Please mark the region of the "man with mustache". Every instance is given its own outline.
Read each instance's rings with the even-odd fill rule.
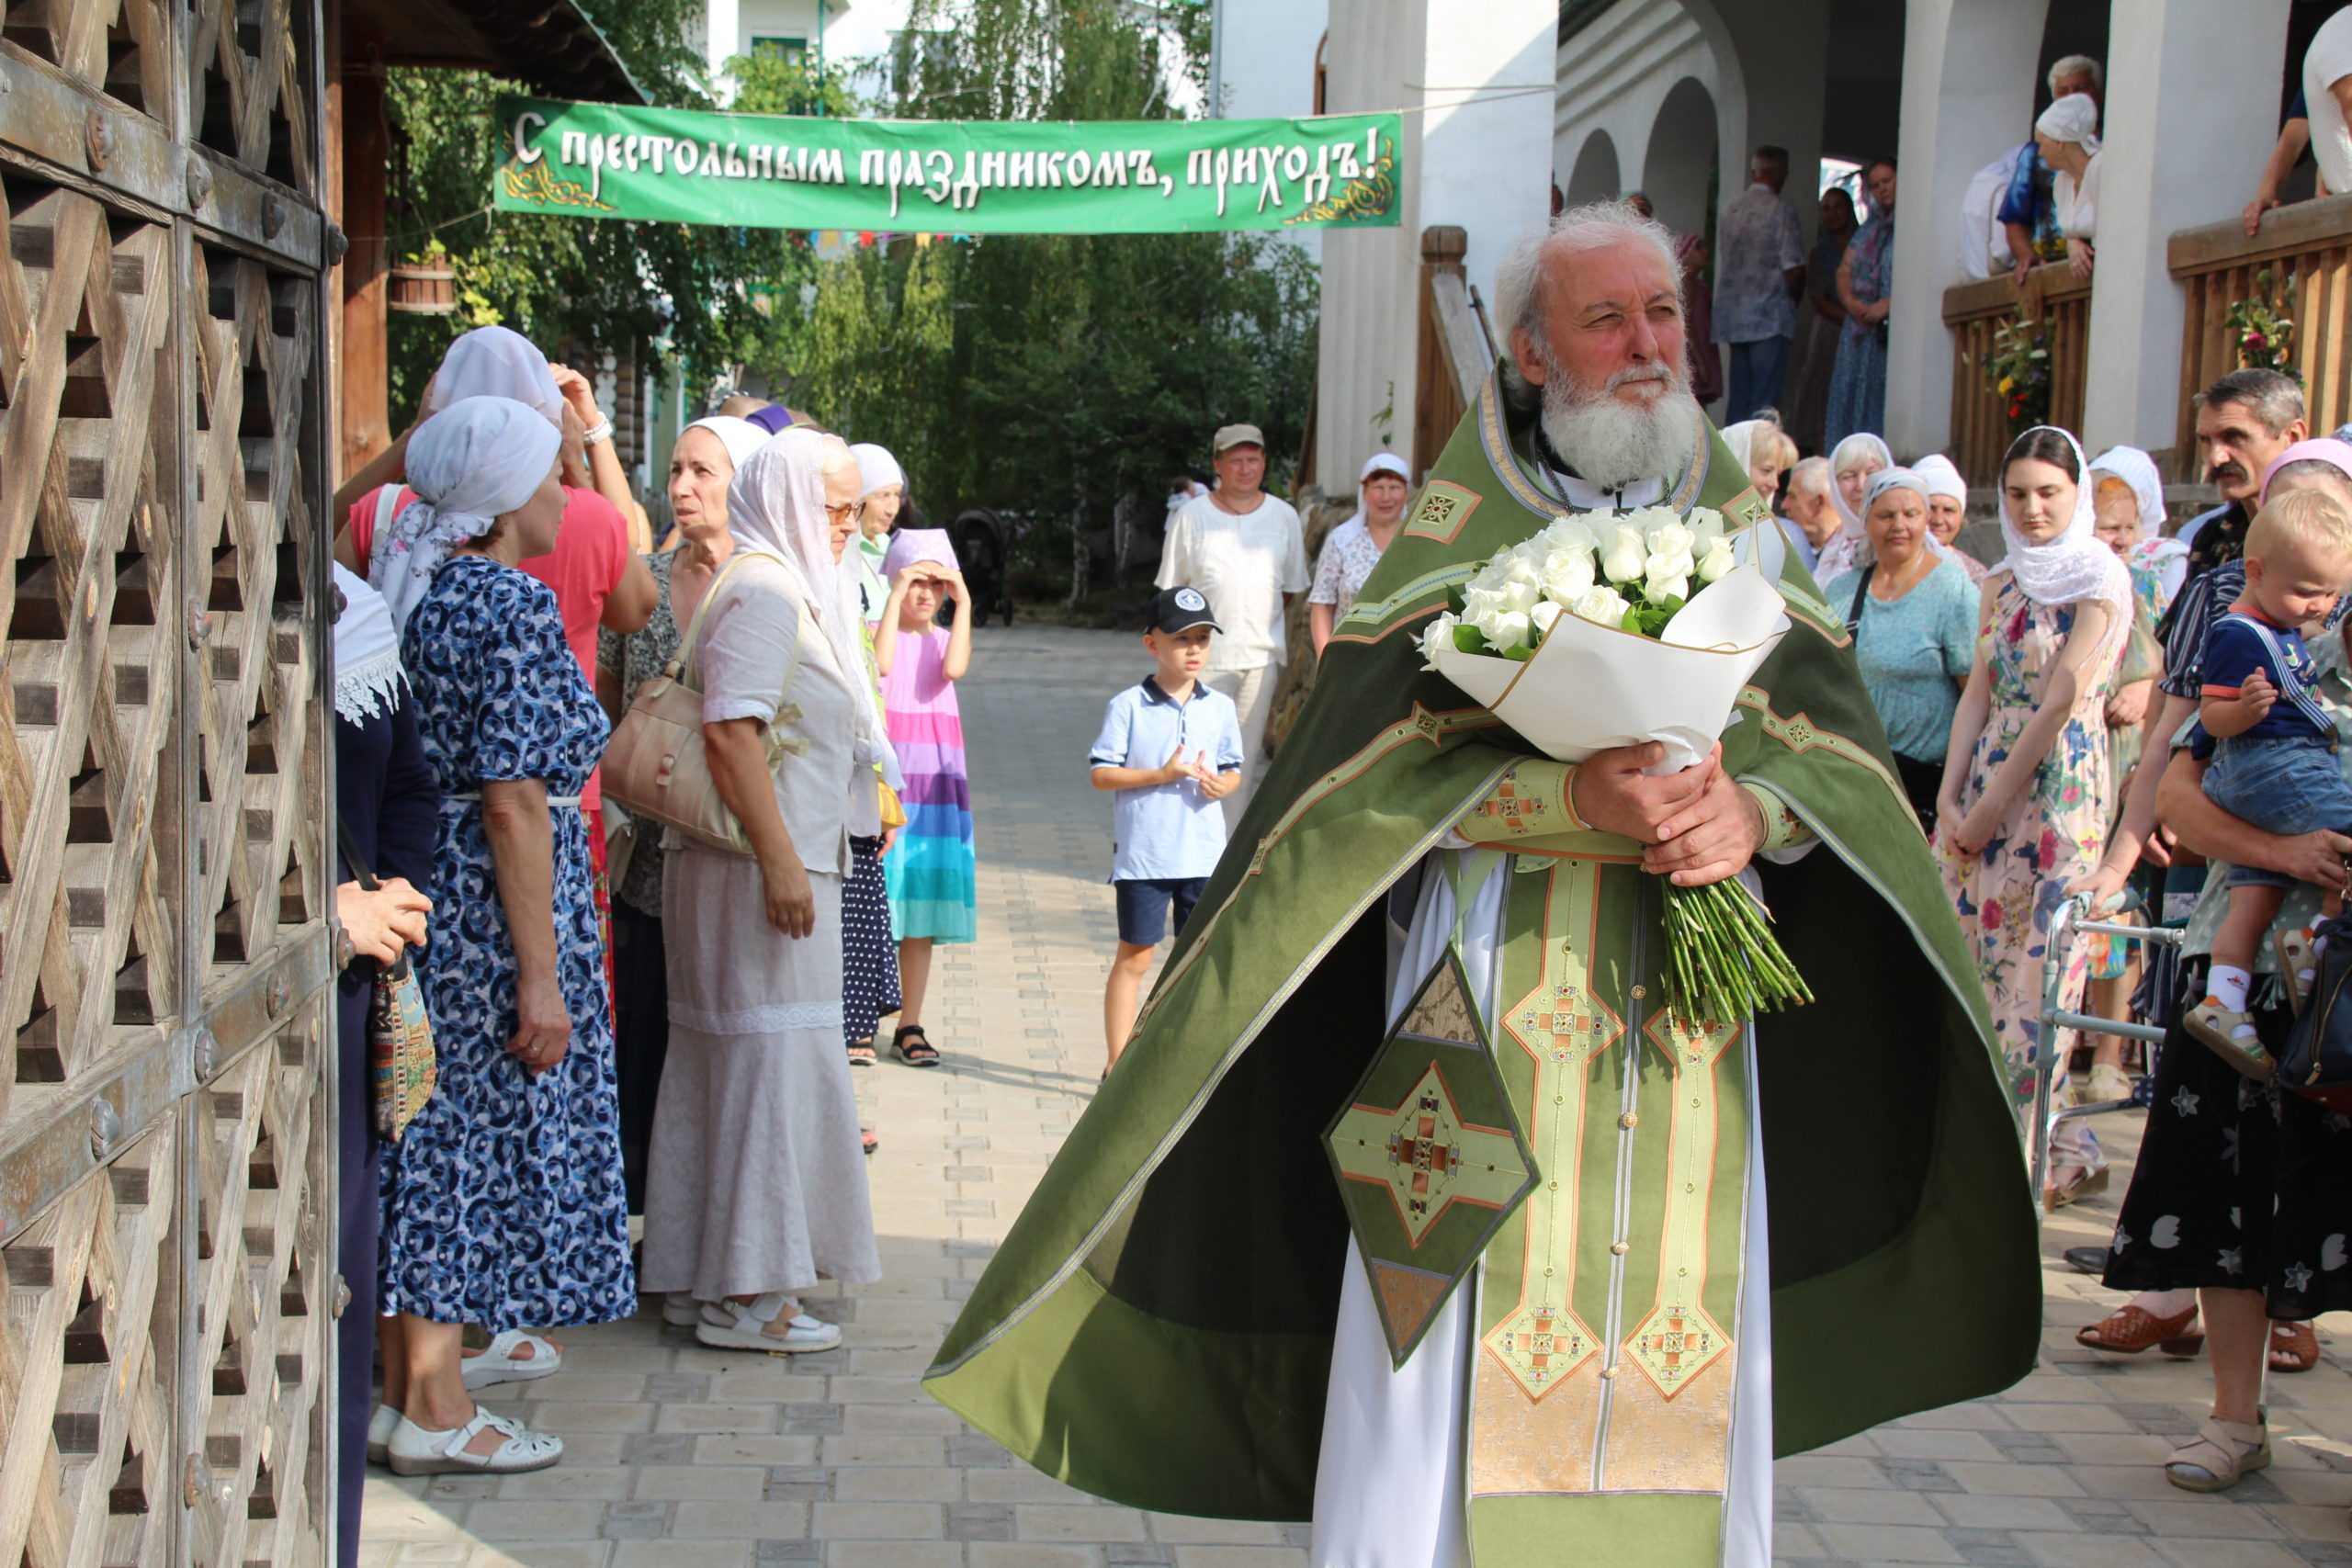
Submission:
[[[2272,460],[2308,434],[2301,383],[2279,371],[2245,367],[2222,377],[2196,396],[2198,451],[2223,502],[2187,522],[2177,536],[2189,550],[2184,581],[2156,632],[2165,645],[2162,700],[2149,720],[2149,756],[2165,756],[2172,738],[2198,711],[2203,640],[2211,623],[2228,611],[2244,585],[2243,574],[2233,573],[2217,601],[2215,569],[2238,560],[2246,531],[2260,503],[2262,477]],[[2157,836],[2156,798],[2161,767],[2134,770],[2122,816],[2105,859],[2126,872],[2143,852],[2159,865],[2171,863],[2167,841]]]
[[[1688,388],[1679,271],[1664,228],[1616,202],[1568,210],[1504,259],[1496,293],[1510,350],[1456,430],[1398,534],[1329,641],[1317,687],[1240,824],[1121,1061],[988,1269],[925,1381],[933,1395],[1069,1484],[1144,1508],[1313,1523],[1316,1568],[1506,1568],[1561,1562],[1763,1568],[1770,1562],[1771,1461],[1916,1410],[1993,1393],[2031,1368],[2039,1337],[2039,1269],[2023,1159],[1988,1043],[1983,993],[1894,773],[1844,634]],[[1475,568],[1566,514],[1712,507],[1779,585],[1793,625],[1755,677],[1740,718],[1702,763],[1655,778],[1656,746],[1606,750],[1573,765],[1543,757],[1422,662],[1419,637]],[[1742,876],[1819,1001],[1764,1020],[1679,1021],[1662,1010],[1663,875],[1686,887]]]

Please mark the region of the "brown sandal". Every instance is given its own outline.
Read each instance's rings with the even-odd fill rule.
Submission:
[[[2314,1328],[2311,1323],[2274,1321],[2270,1326],[2270,1337],[2267,1351],[2267,1362],[2270,1371],[2285,1373],[2305,1372],[2313,1369],[2319,1360],[2319,1348]]]
[[[2126,1304],[2099,1323],[2077,1329],[2076,1343],[2090,1348],[2121,1354],[2138,1355],[2154,1346],[2171,1357],[2193,1357],[2200,1351],[2206,1336],[2196,1326],[2198,1309],[2194,1303],[2175,1317],[2160,1318],[2134,1304]]]

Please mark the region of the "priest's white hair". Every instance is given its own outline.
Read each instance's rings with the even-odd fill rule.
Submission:
[[[1602,250],[1632,241],[1651,244],[1675,281],[1679,302],[1682,273],[1673,233],[1662,223],[1645,216],[1623,200],[1588,204],[1565,209],[1542,232],[1525,236],[1512,245],[1497,267],[1495,278],[1497,318],[1503,325],[1506,337],[1507,382],[1517,378],[1508,357],[1509,335],[1522,329],[1541,343],[1545,256],[1555,250],[1573,254]]]

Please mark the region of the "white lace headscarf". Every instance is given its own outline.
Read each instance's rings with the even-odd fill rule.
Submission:
[[[2002,476],[2001,525],[2008,550],[1999,568],[2011,571],[2026,597],[2041,605],[2058,605],[2099,599],[2127,619],[2132,615],[2134,603],[2128,570],[2120,557],[2095,537],[2094,475],[2078,442],[2071,434],[2052,426],[2040,426],[2061,436],[2073,452],[2077,480],[2075,510],[2063,531],[2045,544],[2030,544],[2010,516],[2005,462]]]
[[[808,612],[831,648],[842,678],[857,690],[867,666],[855,581],[834,558],[825,508],[825,474],[842,466],[855,467],[855,459],[840,437],[793,426],[769,440],[738,467],[729,491],[729,527],[739,547],[779,557],[799,582]],[[894,757],[876,705],[863,701],[855,705],[861,721],[856,758],[864,763],[884,763]]]
[[[546,356],[528,339],[506,327],[486,326],[464,333],[450,344],[432,381],[426,403],[426,413],[436,413],[468,398],[494,397],[514,400],[535,409],[558,431],[561,429],[563,402]]]
[[[356,726],[392,711],[398,705],[405,677],[399,655],[397,630],[387,600],[363,579],[338,562],[331,562],[334,584],[341,601],[333,631],[334,702],[338,717]]]
[[[560,440],[556,428],[536,409],[504,397],[474,397],[458,400],[417,427],[406,450],[406,482],[418,497],[398,513],[371,550],[368,581],[388,602],[396,630],[401,632],[451,548],[489,533],[499,516],[526,502],[554,468]]]

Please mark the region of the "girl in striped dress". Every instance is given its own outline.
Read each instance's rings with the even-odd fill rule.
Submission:
[[[925,1036],[922,1022],[933,942],[969,942],[976,937],[977,879],[969,793],[960,718],[953,684],[968,671],[973,613],[953,546],[944,530],[906,530],[893,536],[884,566],[890,591],[875,638],[889,736],[905,778],[904,807],[908,820],[885,860],[893,925],[899,936],[902,1005],[891,1048],[899,1060],[917,1066],[936,1066],[940,1055]],[[958,602],[952,630],[936,623],[942,604]]]

